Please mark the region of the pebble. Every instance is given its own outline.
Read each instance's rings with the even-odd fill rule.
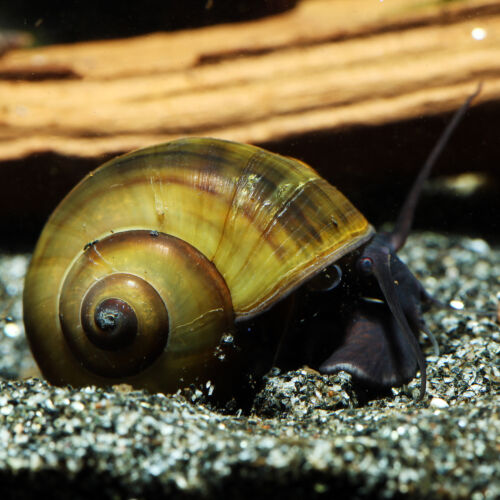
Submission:
[[[430,407],[441,409],[447,408],[450,406],[449,405],[444,399],[436,397],[433,397],[429,403]]]

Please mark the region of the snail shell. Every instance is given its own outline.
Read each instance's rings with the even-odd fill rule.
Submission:
[[[26,279],[24,297],[25,325],[30,345],[44,376],[54,384],[105,385],[122,382],[153,391],[170,392],[194,381],[205,382],[225,364],[221,344],[234,333],[235,323],[255,316],[269,308],[328,265],[363,244],[372,236],[373,230],[361,213],[335,188],[302,162],[270,153],[256,147],[219,140],[190,138],[140,150],[112,160],[88,175],[63,200],[47,222],[36,247]]]

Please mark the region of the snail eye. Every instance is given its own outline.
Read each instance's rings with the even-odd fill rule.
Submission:
[[[372,274],[373,270],[373,260],[369,257],[364,257],[358,260],[358,268],[361,273],[368,276]]]

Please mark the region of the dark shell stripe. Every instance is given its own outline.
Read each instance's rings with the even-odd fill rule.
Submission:
[[[316,174],[313,169],[298,161],[269,153],[256,147],[212,139],[186,139],[144,149],[115,159],[93,172],[67,196],[49,222],[60,228],[73,222],[67,233],[82,249],[87,243],[117,231],[142,228],[166,232],[182,238],[203,252],[217,267],[226,280],[231,292],[236,314],[251,315],[266,307],[298,285],[304,279],[370,237],[372,229],[362,215],[332,186]],[[111,206],[102,211],[95,200],[109,200]],[[51,237],[46,237],[37,254],[43,258],[43,248]],[[142,219],[152,227],[141,225]]]

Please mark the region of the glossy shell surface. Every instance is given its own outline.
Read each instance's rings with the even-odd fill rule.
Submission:
[[[120,380],[153,390],[174,390],[183,376],[187,380],[203,373],[223,336],[232,330],[233,322],[252,317],[269,308],[320,270],[362,244],[371,237],[373,230],[361,213],[335,188],[304,163],[267,152],[256,147],[219,140],[190,138],[140,150],[114,159],[88,175],[64,199],[49,219],[37,244],[26,280],[24,299],[25,323],[29,340],[42,371],[52,382],[79,385],[112,383]],[[73,313],[77,325],[81,314],[78,295],[84,295],[92,284],[109,275],[127,273],[136,276],[158,288],[159,302],[165,304],[168,331],[157,345],[161,351],[144,365],[123,372],[104,369],[97,373],[85,364],[84,355],[76,354],[74,346],[68,347],[60,322]],[[62,293],[67,290],[76,291],[72,313],[67,312]],[[115,359],[105,353],[102,362],[116,364],[128,356],[122,353]],[[216,276],[216,293],[211,291],[207,279]],[[162,250],[160,243],[167,240],[176,250]],[[183,259],[190,253],[197,255],[192,265]],[[85,276],[86,285],[76,285],[80,274]],[[210,265],[209,271],[199,274],[198,267]],[[170,382],[149,382],[155,378],[167,378]],[[187,244],[180,250],[177,241]],[[180,299],[172,299],[176,293],[182,294]]]

